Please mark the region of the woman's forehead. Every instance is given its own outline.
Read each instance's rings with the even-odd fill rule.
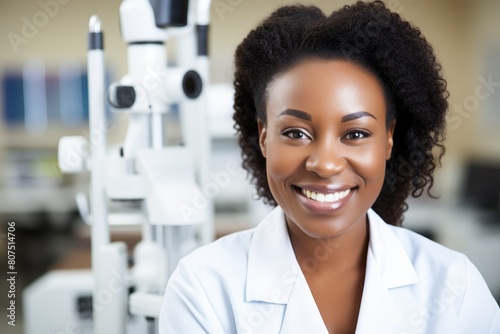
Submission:
[[[267,89],[267,111],[278,111],[288,108],[303,109],[332,110],[332,109],[349,111],[353,110],[380,109],[385,115],[385,98],[383,88],[378,79],[369,71],[355,63],[344,60],[309,59],[301,62],[290,68],[274,79]]]

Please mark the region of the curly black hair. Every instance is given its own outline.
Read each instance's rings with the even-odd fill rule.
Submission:
[[[448,108],[446,82],[442,77],[442,67],[437,61],[431,46],[422,35],[420,30],[401,18],[399,14],[392,12],[380,1],[368,3],[360,1],[352,5],[344,7],[327,17],[315,6],[285,6],[275,11],[246,37],[238,47],[235,54],[235,69],[234,86],[235,90],[234,113],[235,127],[239,137],[239,144],[242,150],[243,166],[251,176],[251,180],[256,186],[258,196],[264,199],[266,203],[276,205],[268,184],[266,173],[266,160],[260,151],[257,120],[266,121],[266,91],[272,80],[304,58],[337,59],[352,61],[373,73],[381,82],[386,98],[388,122],[396,116],[397,122],[393,137],[394,144],[391,158],[387,162],[385,179],[381,192],[372,208],[389,224],[402,225],[403,214],[407,209],[406,199],[410,194],[417,198],[426,190],[429,195],[434,182],[433,174],[445,152],[443,144],[445,137],[445,115]]]

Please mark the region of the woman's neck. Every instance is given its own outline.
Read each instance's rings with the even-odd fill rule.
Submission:
[[[315,275],[341,274],[346,271],[356,269],[364,270],[366,265],[366,259],[369,241],[369,230],[368,226],[367,215],[366,215],[343,235],[329,238],[320,239],[312,237],[306,234],[294,223],[287,218],[287,227],[293,249],[298,262],[305,276]]]

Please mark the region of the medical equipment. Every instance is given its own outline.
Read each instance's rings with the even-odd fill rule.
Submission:
[[[212,198],[207,195],[210,143],[207,115],[206,89],[208,82],[207,38],[209,18],[210,0],[189,1],[185,0],[123,0],[120,7],[121,36],[128,45],[128,74],[105,89],[103,38],[100,19],[94,15],[90,20],[88,57],[90,138],[63,137],[59,145],[59,164],[62,172],[75,173],[90,170],[90,214],[83,214],[91,223],[92,268],[94,281],[93,302],[94,333],[99,334],[124,333],[128,310],[134,315],[145,316],[153,333],[167,279],[181,257],[194,248],[213,239],[213,211]],[[134,267],[129,271],[127,267],[127,252],[124,243],[110,243],[109,226],[115,224],[142,224],[142,239],[134,251]],[[128,114],[129,124],[123,147],[117,152],[109,151],[106,140],[107,121],[105,115],[106,99],[114,112]],[[179,108],[183,139],[182,146],[165,146],[164,141],[164,114],[169,113],[175,104]],[[164,41],[175,38],[177,47],[177,66],[168,68]],[[118,278],[128,279],[136,291],[129,296],[128,289],[110,289],[110,283]],[[111,202],[128,203],[126,212],[113,213],[108,209]],[[79,196],[79,207],[86,207],[86,198]]]

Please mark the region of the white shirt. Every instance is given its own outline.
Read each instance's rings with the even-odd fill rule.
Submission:
[[[295,257],[287,230],[283,211],[278,206],[256,228],[229,235],[196,250],[182,260],[168,282],[159,321],[159,334],[236,333],[308,333],[315,334],[328,333],[304,276]],[[482,333],[500,333],[500,309],[475,266],[462,254],[448,249],[406,229],[386,224],[373,210],[368,210],[370,236],[363,293],[357,324],[356,333]],[[334,250],[325,242],[318,242],[318,248],[308,263],[312,268]]]

